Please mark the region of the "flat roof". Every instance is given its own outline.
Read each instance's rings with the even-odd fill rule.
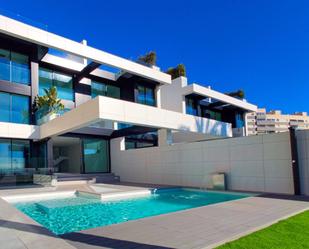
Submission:
[[[85,58],[101,64],[121,69],[121,70],[164,84],[171,84],[171,76],[165,73],[149,67],[140,64],[103,51],[60,36],[15,20],[2,15],[0,15],[0,33],[6,34],[29,42],[47,47],[52,48]]]
[[[243,100],[238,99],[230,96],[211,89],[197,84],[191,84],[186,86],[185,85],[183,95],[188,95],[193,94],[201,96],[207,98],[213,98],[222,102],[233,105],[245,110],[255,112],[257,111],[257,106],[249,103]]]

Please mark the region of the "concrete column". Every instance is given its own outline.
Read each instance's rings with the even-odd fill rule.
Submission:
[[[248,113],[246,112],[245,111],[243,115],[244,123],[244,136],[248,136],[248,130],[247,119]]]
[[[81,82],[76,82],[74,78],[73,81],[74,95],[75,101],[75,107],[76,107],[86,102],[91,99],[91,80],[85,78],[80,81]],[[83,86],[86,90],[86,87],[88,90],[83,92],[82,89],[79,89],[79,91],[77,91],[77,85]]]
[[[155,89],[155,93],[156,105],[158,108],[161,108],[161,90],[160,86],[157,86]]]
[[[186,114],[186,100],[185,96],[182,96],[182,104],[181,102],[182,106],[182,113],[185,114]]]
[[[120,138],[115,138],[110,140],[110,149],[111,153],[116,152],[120,150],[120,151],[124,151],[125,149],[125,138],[123,137],[118,137]]]
[[[169,145],[173,143],[172,138],[172,131],[169,129],[161,129],[159,130],[158,131],[158,145],[159,147],[164,146],[165,146]]]
[[[33,103],[35,96],[37,96],[39,92],[39,66],[37,62],[33,62],[33,60],[30,65],[31,77],[31,103]]]

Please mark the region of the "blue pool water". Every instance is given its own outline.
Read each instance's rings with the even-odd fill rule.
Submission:
[[[149,196],[131,199],[108,201],[102,201],[96,198],[88,196],[78,196],[69,198],[46,200],[31,202],[22,202],[14,204],[17,208],[50,230],[57,235],[92,228],[110,225],[138,219],[197,207],[248,197],[250,195],[244,194],[224,193],[177,188],[169,190],[160,190]]]

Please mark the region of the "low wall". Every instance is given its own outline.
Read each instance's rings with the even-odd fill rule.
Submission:
[[[296,132],[297,142],[298,158],[300,170],[300,176],[301,190],[302,194],[309,195],[309,130],[300,130]]]
[[[231,190],[254,191],[290,194],[294,194],[293,180],[291,164],[291,153],[289,132],[285,133],[261,135],[257,136],[243,137],[197,142],[131,150],[119,150],[119,139],[111,140],[111,162],[112,172],[120,176],[122,181],[175,185],[198,187],[212,187],[211,178],[212,174],[218,172],[225,172],[227,175],[227,187]]]

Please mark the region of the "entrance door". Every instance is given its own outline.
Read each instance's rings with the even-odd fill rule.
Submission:
[[[84,138],[86,139],[82,139],[83,143],[83,148],[84,168],[84,172],[87,173],[108,173],[109,171],[109,144],[107,140],[101,139],[96,139]]]

